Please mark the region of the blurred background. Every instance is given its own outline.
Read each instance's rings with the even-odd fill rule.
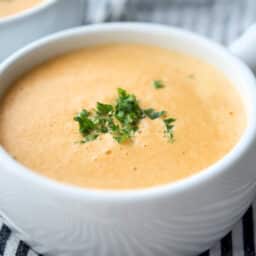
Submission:
[[[87,0],[87,3],[85,17],[85,24],[120,21],[135,21],[152,22],[181,27],[208,37],[223,44],[227,45],[245,31],[252,23],[256,21],[256,0]]]

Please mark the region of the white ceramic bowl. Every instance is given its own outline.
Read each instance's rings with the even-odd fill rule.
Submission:
[[[13,55],[0,66],[1,96],[7,87],[22,74],[43,61],[71,50],[91,45],[115,42],[123,42],[151,44],[187,53],[199,57],[220,69],[231,81],[241,94],[245,105],[248,121],[248,126],[239,142],[228,155],[202,172],[191,177],[172,184],[147,189],[126,191],[110,191],[86,189],[61,184],[38,175],[29,170],[14,160],[1,147],[0,154],[0,210],[6,221],[10,225],[18,232],[20,236],[37,250],[48,255],[61,256],[69,255],[76,256],[156,256],[178,256],[195,255],[210,247],[216,241],[226,234],[245,211],[252,201],[255,194],[256,173],[255,169],[256,123],[256,84],[253,74],[246,65],[226,49],[212,42],[188,32],[181,30],[164,26],[128,23],[119,24],[95,25],[62,32],[33,43]],[[241,47],[241,42],[237,42],[233,48],[237,51]]]
[[[11,16],[0,18],[0,61],[2,60],[19,48],[34,40],[42,37],[51,33],[75,26],[81,25],[84,17],[84,0],[45,0],[44,2],[29,9]]]

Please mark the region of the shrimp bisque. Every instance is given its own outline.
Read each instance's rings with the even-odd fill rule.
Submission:
[[[238,142],[247,124],[245,111],[242,100],[237,90],[219,70],[199,59],[185,54],[147,45],[129,44],[108,44],[81,49],[52,59],[36,67],[15,82],[3,97],[0,107],[0,143],[15,159],[35,172],[39,174],[60,182],[88,188],[105,189],[134,189],[151,187],[174,182],[199,173],[225,156]]]
[[[33,7],[44,1],[42,0],[0,0],[0,19],[4,17],[5,17],[17,14]]]

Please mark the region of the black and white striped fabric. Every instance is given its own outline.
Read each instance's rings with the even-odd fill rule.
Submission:
[[[93,23],[117,21],[132,21],[155,22],[184,28],[203,35],[224,44],[228,44],[232,41],[254,22],[256,21],[256,0],[96,0],[89,0],[87,6],[87,13],[85,19],[85,23]]]
[[[96,0],[87,0],[87,6],[85,16],[85,24],[116,21],[133,21],[154,22],[182,27],[208,37],[222,44],[227,45],[245,31],[247,27],[256,21],[256,0]],[[256,200],[241,220],[237,224],[232,231],[228,234],[211,249],[201,255],[204,256],[256,256],[255,248],[256,246],[256,236],[255,238],[256,225],[254,221],[256,221]],[[0,256],[37,256],[38,254],[31,249],[26,243],[22,241],[5,225],[3,220],[0,217]]]
[[[38,256],[38,254],[33,251],[28,245],[13,234],[9,227],[5,225],[1,219],[0,220],[0,255],[3,256]]]

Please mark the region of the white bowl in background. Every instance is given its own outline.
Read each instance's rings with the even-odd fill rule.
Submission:
[[[18,232],[20,237],[41,253],[54,256],[116,256],[188,256],[195,255],[210,247],[230,230],[232,226],[244,213],[254,198],[256,187],[255,155],[256,139],[256,83],[253,74],[245,64],[226,49],[215,43],[186,31],[159,25],[131,23],[117,23],[115,24],[95,25],[64,31],[37,41],[18,51],[0,65],[0,98],[9,86],[21,75],[40,63],[69,51],[91,45],[118,42],[151,44],[191,54],[212,64],[222,71],[239,91],[243,100],[247,115],[248,125],[237,145],[222,159],[203,171],[193,176],[174,183],[147,189],[120,191],[85,189],[59,183],[37,174],[13,160],[3,148],[0,149],[0,211],[6,222]],[[243,43],[237,42],[233,48],[238,51]],[[245,57],[240,51],[239,56]]]
[[[55,32],[68,28],[80,25],[82,24],[84,16],[84,0],[44,0],[43,2],[31,8],[10,16],[0,18],[0,61],[1,61],[19,48],[34,40]]]

